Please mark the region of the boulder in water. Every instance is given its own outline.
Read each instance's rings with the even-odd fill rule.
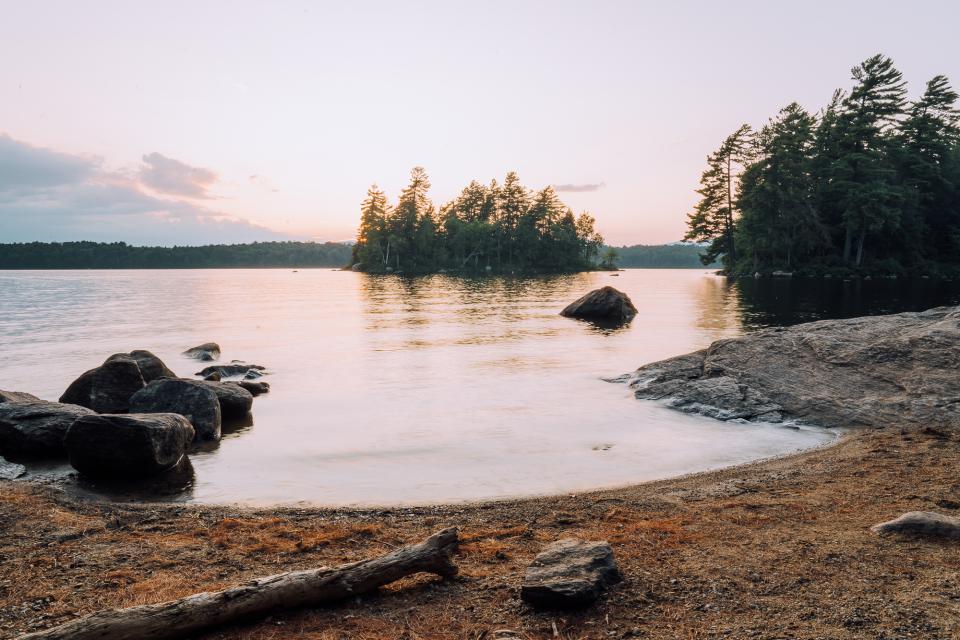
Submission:
[[[220,357],[221,353],[220,346],[214,342],[208,342],[188,349],[181,354],[187,357],[202,361],[213,361]]]
[[[0,403],[0,453],[8,457],[24,456],[31,457],[61,457],[65,454],[64,437],[72,423],[80,417],[95,414],[92,410],[77,405],[40,401],[25,403]]]
[[[241,418],[248,414],[252,408],[253,398],[251,392],[241,387],[237,382],[218,382],[217,381],[188,381],[197,385],[201,385],[211,390],[215,393],[220,404],[222,419],[232,419]]]
[[[637,309],[626,294],[610,286],[605,286],[587,294],[569,305],[560,312],[563,316],[614,324],[620,324],[628,322],[637,314]]]
[[[10,391],[0,390],[0,404],[7,403],[20,403],[43,402],[43,400],[31,394],[23,392]]]
[[[137,360],[127,354],[113,354],[102,365],[83,374],[71,384],[61,397],[60,402],[79,405],[89,408],[99,413],[123,413],[129,409],[129,397],[146,385]]]
[[[221,411],[218,397],[211,389],[198,385],[194,381],[177,379],[160,379],[152,382],[131,396],[130,401],[130,412],[140,414],[163,413],[174,413],[182,415],[188,419],[194,428],[196,440],[219,440],[221,435]]]
[[[551,544],[538,554],[527,570],[521,586],[521,599],[538,608],[571,608],[582,607],[593,603],[606,588],[620,579],[620,573],[615,562],[612,549],[607,542],[590,542],[574,539],[564,539]]]
[[[147,383],[163,378],[177,378],[176,374],[166,366],[164,362],[157,356],[151,352],[146,350],[133,350],[129,354],[137,363],[140,369],[143,379]]]
[[[194,439],[194,430],[189,421],[181,415],[170,413],[151,414],[112,414],[84,416],[76,420],[67,432],[64,442],[72,466],[85,475],[115,479],[138,478],[157,474],[176,466],[184,456],[187,447]]]
[[[269,383],[261,381],[242,380],[237,382],[238,385],[249,392],[255,397],[269,392],[270,387]]]
[[[213,365],[206,367],[195,374],[205,379],[215,374],[219,374],[221,378],[227,378],[252,374],[257,378],[265,372],[266,367],[254,364],[248,364],[240,362],[233,362],[233,363],[222,365]]]

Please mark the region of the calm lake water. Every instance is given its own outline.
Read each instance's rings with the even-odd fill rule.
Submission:
[[[833,435],[811,427],[798,430],[775,425],[721,423],[672,411],[656,403],[635,400],[627,387],[602,381],[646,363],[701,348],[714,340],[773,324],[919,309],[960,301],[960,284],[929,281],[729,281],[700,270],[634,270],[536,278],[376,277],[330,270],[187,270],[179,271],[0,271],[0,388],[24,391],[55,400],[75,377],[115,352],[144,348],[156,352],[180,375],[188,377],[203,366],[179,356],[183,349],[209,340],[221,343],[224,361],[239,359],[269,367],[272,391],[256,399],[251,424],[235,426],[217,447],[191,455],[190,465],[155,488],[92,486],[70,474],[68,484],[79,492],[207,502],[357,504],[407,504],[566,492],[632,483],[749,461],[827,442]],[[640,315],[624,330],[607,330],[556,315],[565,305],[591,289],[608,283],[628,293]],[[30,466],[33,477],[62,479],[70,471],[64,465]]]

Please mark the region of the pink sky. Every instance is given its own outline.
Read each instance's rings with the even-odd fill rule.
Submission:
[[[877,51],[892,56],[916,93],[931,76],[942,72],[960,82],[960,47],[954,33],[960,10],[950,2],[876,2],[806,3],[801,13],[778,3],[505,2],[365,3],[273,2],[4,2],[0,38],[0,146],[0,241],[93,239],[126,240],[139,244],[201,243],[286,237],[321,240],[352,240],[365,188],[376,181],[395,198],[413,165],[425,166],[432,179],[434,202],[445,203],[471,179],[486,181],[515,169],[532,189],[549,184],[601,186],[561,194],[576,211],[590,210],[609,243],[657,243],[679,240],[706,154],[743,121],[757,126],[794,99],[815,112],[836,88],[850,86],[849,68]]]

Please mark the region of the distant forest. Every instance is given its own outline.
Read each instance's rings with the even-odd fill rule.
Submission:
[[[709,244],[702,257],[706,262],[721,261],[729,274],[767,273],[779,269],[803,274],[960,275],[960,112],[957,108],[958,96],[945,76],[931,78],[918,100],[908,103],[904,79],[889,58],[877,54],[851,70],[854,85],[849,92],[837,89],[828,105],[815,115],[793,102],[757,132],[743,124],[708,159],[698,192],[702,198],[688,218],[688,239]]]
[[[122,242],[106,243],[81,241],[58,243],[33,242],[29,243],[0,244],[0,269],[116,269],[217,268],[326,267],[341,268],[349,265],[352,258],[352,246],[346,243],[278,242],[260,242],[249,244],[192,246],[188,247],[150,247],[132,246]],[[698,257],[701,247],[690,244],[606,247],[600,251],[620,267],[647,268],[703,268]]]
[[[417,273],[440,271],[473,271],[502,273],[561,272],[588,270],[596,267],[603,239],[594,229],[594,218],[585,212],[577,216],[559,198],[551,186],[534,192],[523,186],[515,172],[508,173],[501,185],[494,179],[488,186],[474,181],[465,187],[457,198],[437,209],[429,198],[430,180],[422,167],[411,170],[410,183],[400,194],[395,204],[390,204],[385,193],[373,184],[361,206],[361,218],[352,262],[355,269],[372,273],[396,272]]]
[[[603,252],[607,260],[622,268],[704,268],[704,263],[699,259],[704,247],[694,244],[669,244],[665,245],[636,245],[611,248],[615,254],[610,254],[608,249]]]
[[[73,269],[216,268],[315,267],[343,267],[350,262],[351,247],[345,243],[279,242],[257,242],[248,244],[168,247],[148,247],[132,246],[122,242],[100,243],[84,242],[0,244],[0,269]]]

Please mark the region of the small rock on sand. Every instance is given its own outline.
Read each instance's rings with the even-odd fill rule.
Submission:
[[[880,534],[899,534],[903,535],[935,538],[960,539],[960,518],[956,518],[934,512],[915,511],[906,513],[893,520],[877,524],[870,528],[872,532]]]
[[[547,546],[534,560],[527,570],[521,588],[522,599],[537,608],[571,608],[587,606],[595,601],[603,590],[620,579],[620,574],[614,559],[612,548],[607,542],[591,542],[574,539],[564,539]]]

